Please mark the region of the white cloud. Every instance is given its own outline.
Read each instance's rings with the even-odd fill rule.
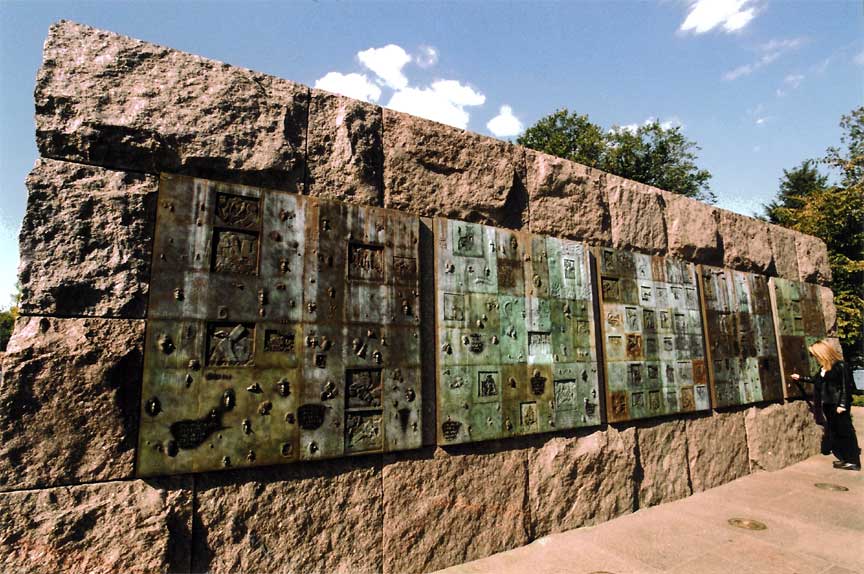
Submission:
[[[400,46],[393,44],[389,44],[381,48],[371,48],[357,53],[357,57],[361,64],[374,73],[379,79],[380,83],[397,90],[407,87],[408,81],[402,70],[405,65],[412,61],[411,56]]]
[[[381,95],[381,89],[367,78],[364,74],[351,73],[347,74],[342,74],[338,72],[330,72],[316,81],[314,87],[320,89],[336,93],[356,99],[372,102],[377,102]]]
[[[864,65],[864,50],[863,50],[857,54],[854,58],[854,63],[858,65]]]
[[[673,116],[664,121],[660,121],[660,127],[664,130],[669,130],[675,127],[678,127],[682,129],[685,127],[683,123],[677,116]],[[610,132],[626,131],[635,134],[640,126],[638,123],[632,123],[619,126],[614,126],[608,130]],[[652,116],[647,118],[641,125],[648,125],[658,120]]]
[[[754,3],[750,0],[696,0],[691,2],[688,14],[679,29],[684,32],[691,32],[695,34],[703,34],[721,26],[724,31],[728,33],[740,31],[750,23],[756,15],[756,7],[748,6]]]
[[[795,38],[779,40],[773,40],[767,43],[761,45],[756,49],[761,55],[757,60],[751,63],[740,66],[724,74],[724,80],[731,81],[749,75],[763,67],[768,65],[775,61],[782,56],[790,52],[795,50],[805,43],[805,38]]]
[[[471,115],[464,108],[471,106],[478,106],[485,103],[485,95],[455,80],[439,80],[424,88],[406,87],[395,92],[386,107],[418,116],[466,130]]]
[[[767,117],[757,117],[755,120],[755,124],[758,125],[763,125],[768,122],[768,120],[771,118]]]
[[[522,132],[524,127],[521,121],[514,115],[511,107],[507,105],[502,105],[499,110],[499,114],[490,120],[486,125],[488,130],[497,137],[508,137],[515,136]]]
[[[801,83],[804,80],[805,76],[801,74],[788,74],[784,79],[784,83],[788,85],[793,89],[797,88]]]
[[[626,124],[621,126],[614,126],[609,129],[609,132],[629,132],[635,134],[638,129],[639,124],[634,123],[630,124]]]
[[[805,78],[804,74],[789,74],[784,78],[782,86],[776,90],[776,94],[778,97],[782,97],[786,95],[791,91],[797,89]]]
[[[438,61],[438,52],[436,48],[428,45],[421,45],[414,57],[414,61],[420,68],[428,68],[434,66]]]

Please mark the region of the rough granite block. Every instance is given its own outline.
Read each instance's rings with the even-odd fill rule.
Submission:
[[[0,571],[6,572],[95,574],[167,572],[188,572],[190,568],[192,517],[192,480],[188,476],[168,479],[125,481],[0,493]]]
[[[0,490],[40,487],[126,478],[132,476],[137,428],[144,331],[144,321],[118,319],[19,317],[2,363],[2,378],[0,388]]]
[[[715,412],[711,415],[686,420],[687,449],[691,482],[693,492],[701,492],[721,485],[746,475],[750,472],[748,455],[747,436],[745,428],[743,412]]]
[[[719,227],[724,251],[724,266],[739,270],[771,275],[775,273],[770,229],[768,224],[733,212],[721,210]]]
[[[526,149],[527,178],[530,212],[530,232],[586,241],[593,244],[610,245],[611,241],[610,216],[605,194],[606,176],[604,172],[571,161]]]
[[[313,89],[311,93],[308,140],[308,171],[306,192],[310,195],[357,204],[383,206],[383,174],[382,109],[378,106],[320,90]]]
[[[668,245],[664,209],[664,202],[660,191],[647,185],[609,174],[607,178],[607,197],[611,219],[612,246],[616,248],[640,251],[646,253],[656,253],[665,254]]]
[[[636,431],[636,437],[642,474],[639,484],[639,507],[643,508],[683,498],[692,494],[688,481],[688,468],[687,443],[684,420],[663,420],[644,426],[639,426]]]
[[[212,473],[196,476],[196,526],[193,544],[193,571],[218,573],[252,572],[283,573],[376,573],[382,570],[382,525],[383,521],[380,455],[257,469]]]
[[[298,191],[303,183],[309,88],[292,82],[67,21],[60,21],[49,28],[35,90],[37,145],[42,156],[104,166],[109,168],[153,173],[164,171]]]
[[[672,256],[703,264],[722,265],[723,259],[723,251],[719,233],[720,210],[696,200],[669,192],[661,192],[665,205],[666,230],[668,235],[668,253]]]
[[[795,237],[799,272],[801,281],[825,284],[831,283],[832,274],[826,244],[820,238],[795,232]]]
[[[820,453],[821,427],[816,425],[806,403],[802,400],[784,404],[774,404],[763,408],[753,407],[746,412],[745,420],[751,472],[762,470],[771,471],[780,469]]]
[[[463,449],[453,449],[453,455],[440,448],[412,453],[386,455],[383,472],[384,496],[384,572],[405,574],[427,572],[463,563],[529,543],[527,498],[528,478],[527,451],[510,446],[510,450],[498,450],[476,445]]]
[[[837,312],[834,300],[834,295],[832,289],[819,285],[819,294],[821,306],[827,336],[836,336],[837,332]]]
[[[20,298],[19,309],[23,315],[98,316],[142,319],[146,315],[156,195],[159,180],[154,176],[109,170],[60,161],[39,159],[27,179],[28,203],[20,234],[21,263],[19,268]]]
[[[769,225],[773,257],[777,276],[798,282],[799,278],[798,259],[796,247],[796,232],[776,225]]]
[[[636,468],[635,446],[636,436],[634,427],[622,432],[611,427],[579,438],[553,437],[529,457],[529,504],[534,537],[600,523],[634,510],[634,476]]]
[[[384,108],[384,175],[385,207],[402,210],[424,216],[440,216],[517,229],[528,225],[528,198],[525,186],[525,162],[524,149],[504,142]]]

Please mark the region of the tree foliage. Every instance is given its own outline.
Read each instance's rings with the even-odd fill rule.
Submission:
[[[599,167],[607,147],[606,136],[601,128],[589,120],[588,116],[569,112],[564,108],[540,119],[516,139],[518,143],[526,147],[592,167]]]
[[[838,175],[836,183],[829,183],[829,176],[819,173],[817,161],[809,160],[792,170],[785,170],[781,179],[777,198],[765,207],[764,219],[821,238],[826,244],[832,269],[834,300],[837,311],[838,332],[847,360],[859,366],[864,366],[864,107],[859,107],[841,118],[840,125],[843,131],[841,146],[829,148],[826,155],[821,161]]]
[[[6,309],[0,309],[0,352],[4,352],[6,349],[14,327],[15,319],[17,316],[17,307],[13,307]]]
[[[798,166],[790,170],[784,170],[781,179],[777,198],[764,206],[765,212],[764,219],[771,223],[788,227],[794,223],[795,213],[805,206],[807,198],[818,192],[823,191],[828,185],[828,176],[820,173],[815,160],[805,160]]]
[[[541,119],[529,128],[517,139],[518,143],[532,149],[570,160],[679,194],[713,203],[715,198],[709,187],[710,173],[696,165],[698,147],[682,133],[680,126],[663,127],[657,120],[635,127],[617,127],[607,130],[591,122],[588,117],[562,109]]]

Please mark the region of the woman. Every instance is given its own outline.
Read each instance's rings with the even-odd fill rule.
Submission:
[[[821,367],[820,372],[811,378],[803,377],[796,373],[791,375],[792,380],[814,384],[814,397],[821,398],[822,408],[826,419],[825,432],[832,451],[838,459],[833,467],[846,470],[860,470],[860,452],[852,423],[850,409],[853,384],[840,352],[825,340],[820,340],[809,347],[809,351]]]

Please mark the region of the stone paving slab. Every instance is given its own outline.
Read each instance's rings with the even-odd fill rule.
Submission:
[[[592,527],[576,529],[543,537],[526,546],[440,571],[449,574],[515,573],[548,574],[652,574],[656,573],[705,574],[760,573],[775,574],[864,574],[864,473],[836,470],[831,467],[832,457],[816,456],[775,472],[757,472],[724,485],[674,502],[653,507]],[[768,529],[758,531],[735,528],[727,522],[733,518],[751,519],[764,523]],[[853,416],[860,443],[864,445],[864,408],[853,408]],[[828,483],[846,487],[847,491],[824,490],[816,487],[816,483]]]

